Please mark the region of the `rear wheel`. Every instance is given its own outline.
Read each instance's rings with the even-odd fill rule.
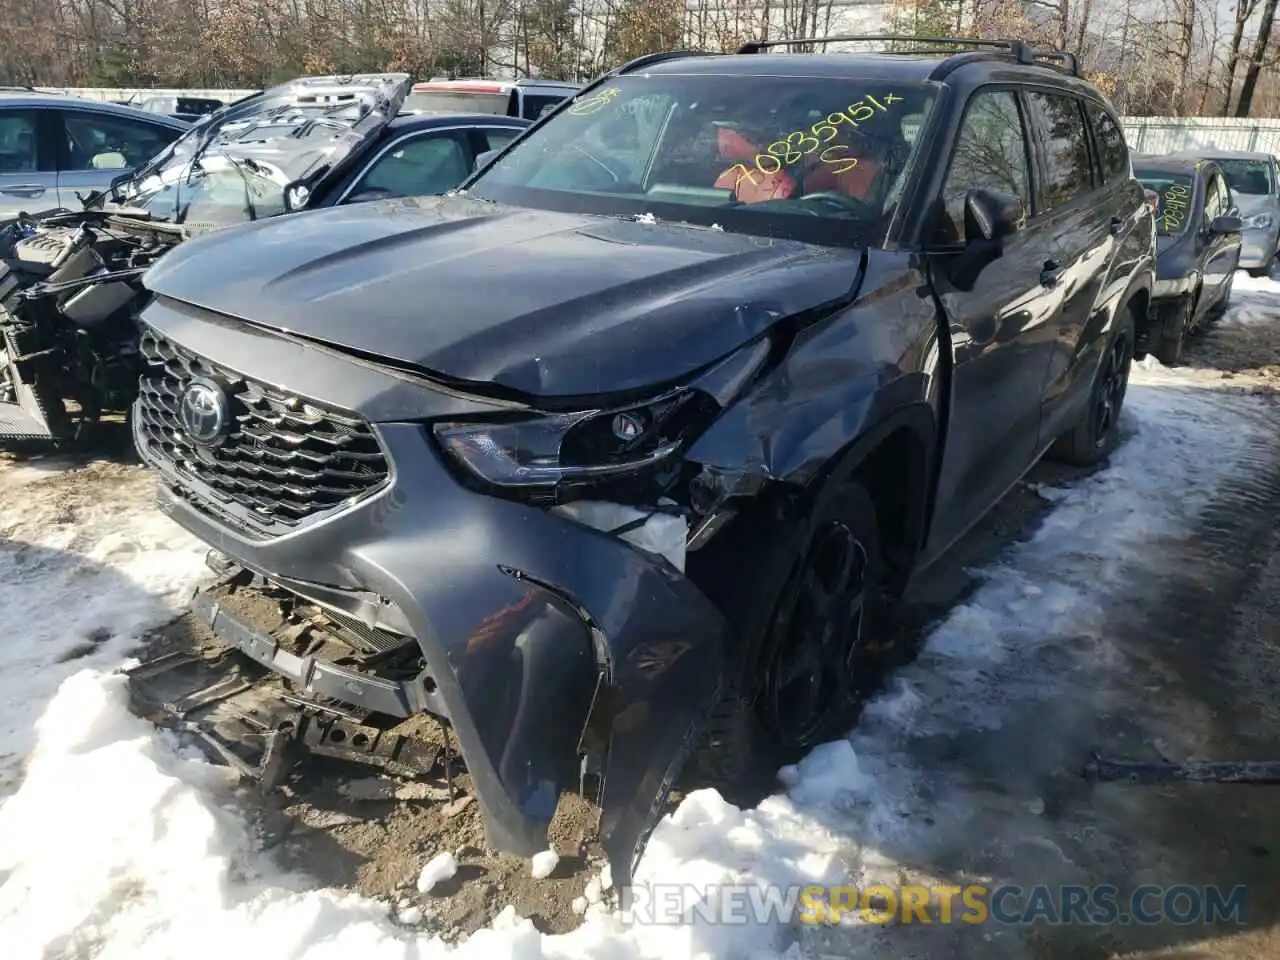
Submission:
[[[734,690],[720,702],[707,727],[696,765],[698,776],[728,790],[746,785],[759,769],[767,766],[769,773],[807,749],[845,734],[856,710],[871,658],[869,640],[878,623],[882,566],[874,506],[865,489],[853,482],[842,485],[819,509],[805,555],[797,560],[778,595],[766,637],[768,656],[763,676],[747,677],[744,689]]]
[[[1058,439],[1051,451],[1052,458],[1068,463],[1081,466],[1093,465],[1106,458],[1115,448],[1119,440],[1119,419],[1127,389],[1134,351],[1134,316],[1131,307],[1122,311],[1107,347],[1107,351],[1095,377],[1088,405],[1077,424]]]

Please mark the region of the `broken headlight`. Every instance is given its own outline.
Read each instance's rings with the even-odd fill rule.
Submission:
[[[435,437],[452,458],[481,481],[500,487],[517,488],[549,487],[562,483],[611,480],[631,475],[669,463],[690,435],[708,424],[720,410],[711,396],[696,390],[684,390],[646,404],[629,407],[497,422],[441,423],[432,426]]]
[[[706,429],[764,369],[772,350],[769,339],[760,337],[703,371],[692,383],[644,403],[590,411],[468,423],[452,422],[434,424],[431,431],[445,452],[471,476],[487,484],[540,498],[563,485],[625,481],[640,476],[658,480],[661,487],[681,468],[680,452]]]

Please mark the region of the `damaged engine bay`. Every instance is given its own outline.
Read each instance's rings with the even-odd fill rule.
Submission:
[[[186,236],[179,226],[96,211],[57,211],[21,216],[0,231],[0,440],[29,439],[75,440],[105,413],[125,411],[133,400],[140,371],[133,305],[142,292],[137,280],[148,267]]]
[[[410,81],[407,74],[303,77],[245,98],[205,117],[139,169],[123,173],[106,189],[84,197],[82,210],[56,209],[22,214],[0,224],[0,441],[82,441],[104,415],[128,415],[140,376],[136,315],[147,299],[139,278],[168,251],[191,237],[305,208],[322,183],[344,171],[396,116]]]

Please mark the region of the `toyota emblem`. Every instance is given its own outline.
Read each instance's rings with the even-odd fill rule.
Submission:
[[[193,441],[205,445],[214,445],[224,433],[230,422],[230,409],[227,394],[218,384],[207,380],[197,379],[190,382],[181,398],[179,414],[184,430]]]

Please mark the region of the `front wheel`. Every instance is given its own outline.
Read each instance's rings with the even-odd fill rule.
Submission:
[[[874,504],[862,485],[848,481],[818,507],[811,538],[803,556],[798,558],[778,595],[766,636],[767,652],[763,673],[746,677],[739,689],[726,696],[712,716],[698,754],[697,766],[700,776],[728,789],[746,785],[761,766],[791,761],[801,752],[848,733],[872,663],[872,639],[880,622],[880,587],[883,571]]]
[[[1095,377],[1087,407],[1077,424],[1058,439],[1051,451],[1053,458],[1072,465],[1089,466],[1104,460],[1114,450],[1119,440],[1119,419],[1127,389],[1134,351],[1134,318],[1131,308],[1126,308],[1119,315],[1104,357]]]
[[[1198,293],[1177,306],[1176,310],[1163,311],[1162,321],[1155,332],[1155,341],[1152,352],[1164,366],[1174,366],[1181,363],[1186,339],[1191,328],[1191,322],[1194,314]]]

